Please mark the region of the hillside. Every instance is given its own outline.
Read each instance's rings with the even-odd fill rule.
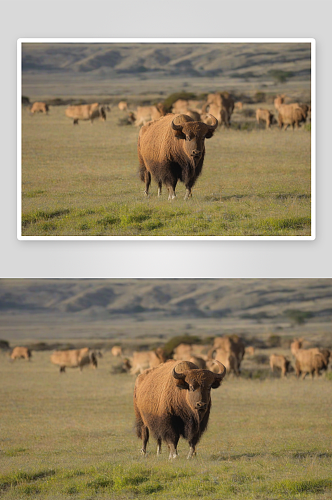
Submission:
[[[56,313],[74,315],[94,315],[99,312],[110,316],[149,315],[162,318],[174,316],[220,317],[237,318],[261,315],[270,318],[281,318],[287,309],[296,309],[313,312],[316,318],[320,317],[326,319],[332,318],[332,280],[328,279],[261,279],[218,279],[212,280],[200,279],[155,279],[98,280],[92,279],[55,280],[50,279],[40,280],[10,280],[2,279],[0,283],[0,312],[13,311],[17,314],[30,312],[36,314]]]
[[[106,74],[120,75],[127,74],[158,73],[164,76],[205,76],[230,75],[236,73],[238,77],[245,76],[259,77],[266,76],[270,70],[276,69],[293,72],[296,77],[306,76],[310,75],[310,45],[295,43],[289,44],[269,43],[259,44],[255,43],[249,44],[240,43],[210,44],[187,43],[179,44],[98,44],[31,44],[27,43],[23,45],[22,58],[22,64],[23,72],[31,71],[38,72],[64,72]]]

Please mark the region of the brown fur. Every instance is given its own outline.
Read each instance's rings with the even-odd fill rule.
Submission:
[[[195,448],[207,426],[211,407],[210,389],[219,387],[223,376],[216,377],[211,371],[198,369],[196,365],[187,361],[181,362],[170,360],[156,368],[147,370],[137,378],[134,391],[134,407],[136,418],[136,426],[137,436],[143,440],[142,454],[146,454],[146,446],[151,432],[158,442],[158,451],[160,451],[162,441],[168,445],[170,453],[170,458],[175,458],[177,454],[177,446],[180,436],[189,441],[190,449],[188,459],[195,453]],[[184,379],[179,380],[174,377],[172,371],[176,367],[176,373],[184,375]]]
[[[222,124],[228,128],[230,127],[230,121],[234,108],[234,100],[227,92],[223,93],[217,92],[216,93],[208,95],[207,100],[202,109],[202,113],[206,113],[207,111],[217,118],[220,126]]]
[[[115,357],[121,357],[122,355],[122,350],[121,346],[113,346],[111,350],[112,355]]]
[[[162,348],[158,348],[154,351],[146,351],[134,352],[132,357],[130,361],[131,363],[131,374],[136,375],[143,372],[144,370],[158,366],[160,364],[165,362],[167,358],[165,352]]]
[[[319,376],[321,370],[327,370],[330,355],[330,351],[328,349],[324,349],[320,350],[319,348],[303,349],[301,348],[302,344],[302,340],[295,339],[291,345],[291,351],[296,360],[295,365],[296,374],[299,378],[302,372],[302,378],[304,379],[307,374],[311,374],[312,379],[314,375]]]
[[[31,352],[27,347],[22,347],[18,346],[14,348],[10,356],[10,357],[12,360],[21,359],[25,359],[29,361],[30,361],[31,355],[32,357]]]
[[[198,356],[191,356],[188,361],[194,364],[200,369],[205,369],[207,368],[206,363],[206,361],[202,358]]]
[[[274,106],[277,111],[278,111],[280,106],[284,103],[285,95],[277,95],[275,99],[274,100]]]
[[[51,355],[50,359],[53,364],[60,366],[60,373],[65,372],[65,368],[80,368],[81,372],[84,366],[92,365],[93,368],[97,368],[97,361],[95,352],[86,347],[81,349],[61,351],[56,351]]]
[[[238,110],[242,110],[243,108],[243,103],[239,101],[240,102],[236,102],[234,105],[234,109]]]
[[[177,115],[169,114],[156,121],[146,124],[140,131],[138,141],[138,155],[140,167],[140,178],[145,184],[145,194],[148,195],[152,176],[158,185],[158,195],[160,195],[163,183],[167,188],[169,192],[169,199],[175,199],[175,190],[178,179],[185,183],[186,189],[185,199],[191,196],[192,188],[202,170],[205,152],[204,139],[212,137],[214,130],[211,126],[199,121],[194,121],[186,115]],[[173,121],[182,130],[173,130],[172,125]]]
[[[161,117],[167,115],[163,104],[161,102],[154,106],[141,106],[137,107],[135,123],[135,126],[141,126],[146,124],[152,121],[157,120]]]
[[[120,101],[118,104],[118,106],[119,110],[124,111],[128,110],[128,106],[126,101]]]
[[[284,356],[282,355],[272,354],[270,357],[270,365],[272,372],[274,372],[274,368],[278,368],[281,369],[281,373],[282,377],[286,376],[286,375],[289,370],[290,365],[290,361]]]
[[[104,107],[99,105],[98,103],[89,104],[76,106],[68,106],[65,111],[65,115],[69,118],[73,119],[73,125],[78,124],[79,119],[80,120],[86,121],[90,119],[92,124],[95,119],[99,118],[103,121],[107,120],[106,119],[106,115]]]
[[[32,106],[30,110],[30,111],[32,114],[42,112],[40,113],[48,114],[49,109],[48,105],[44,102],[34,102]]]
[[[230,335],[222,337],[216,337],[214,340],[214,344],[213,348],[209,350],[208,357],[209,359],[213,359],[214,357],[224,364],[222,360],[224,359],[226,363],[226,369],[229,365],[229,370],[237,375],[241,374],[240,373],[240,368],[245,352],[245,346],[241,339],[236,335]]]
[[[288,125],[291,125],[294,130],[294,126],[299,129],[299,124],[306,121],[308,111],[308,107],[305,105],[300,105],[296,103],[289,104],[284,104],[279,106],[278,110],[279,114],[278,115],[278,121],[280,129],[284,126],[284,130],[288,129]]]
[[[181,343],[174,349],[173,354],[173,359],[178,360],[184,360],[188,361],[191,356],[198,356],[204,359],[207,356],[202,353],[207,350],[208,346],[197,344],[189,344]]]
[[[260,120],[264,121],[266,125],[266,129],[270,128],[273,118],[273,114],[271,113],[266,109],[258,108],[256,111],[256,119],[259,124]]]
[[[255,347],[253,346],[247,346],[245,349],[245,354],[249,356],[253,356],[255,353]]]

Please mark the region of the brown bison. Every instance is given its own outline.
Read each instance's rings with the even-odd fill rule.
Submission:
[[[196,365],[197,367],[201,369],[207,369],[206,362],[202,357],[192,355],[189,359],[189,363],[190,362]]]
[[[294,127],[299,128],[299,123],[305,123],[307,118],[308,110],[308,106],[304,105],[300,105],[296,103],[289,104],[284,104],[279,106],[278,111],[278,122],[281,129],[283,126],[285,131],[290,124],[294,131]]]
[[[213,112],[219,111],[216,117],[218,120],[220,117],[219,125],[224,124],[228,129],[230,126],[230,121],[234,108],[234,101],[228,92],[221,93],[217,91],[216,93],[208,95],[207,100],[202,109],[202,113],[206,113],[207,111],[214,116]]]
[[[53,364],[60,366],[60,373],[65,372],[65,368],[80,368],[80,372],[84,368],[82,367],[92,365],[93,368],[97,368],[97,358],[95,352],[86,347],[81,349],[72,350],[56,351],[51,355],[50,359]]]
[[[128,106],[126,101],[120,101],[118,104],[118,106],[119,110],[123,111],[127,111],[128,110]]]
[[[233,374],[238,376],[240,375],[239,364],[238,360],[233,352],[227,352],[222,349],[215,349],[214,359],[207,361],[207,368],[214,372],[216,368],[215,362],[217,361],[223,364],[226,369],[228,374]]]
[[[161,117],[167,115],[163,104],[161,102],[154,106],[141,106],[137,107],[135,118],[135,126],[141,126],[146,124],[152,121],[157,120]]]
[[[198,344],[190,344],[180,343],[173,351],[173,359],[178,360],[188,361],[191,356],[198,356],[203,358],[203,359],[207,356],[203,353],[207,350],[207,346]]]
[[[285,356],[276,354],[272,354],[269,361],[270,363],[270,367],[272,372],[274,372],[274,369],[277,368],[281,370],[281,373],[282,377],[286,376],[287,372],[289,371],[290,363],[290,362]]]
[[[224,364],[222,358],[226,363],[225,367],[229,366],[230,373],[240,374],[240,366],[244,356],[245,352],[245,346],[242,340],[236,335],[229,335],[221,337],[216,337],[214,340],[214,344],[213,348],[209,350],[208,357],[210,360],[214,358],[220,361]]]
[[[73,119],[73,125],[78,124],[79,120],[85,121],[90,120],[92,124],[94,120],[99,118],[103,121],[106,121],[106,116],[105,107],[100,105],[97,103],[92,103],[94,104],[78,105],[68,106],[66,109],[65,114],[67,117]]]
[[[279,107],[283,104],[284,104],[285,95],[277,95],[275,99],[274,100],[274,106],[277,111],[279,110]]]
[[[155,121],[143,126],[139,133],[138,144],[139,171],[141,180],[145,183],[145,194],[148,195],[152,176],[158,185],[158,195],[160,197],[163,183],[167,188],[169,193],[168,200],[176,198],[175,190],[178,180],[182,181],[186,187],[185,200],[191,196],[193,187],[202,170],[205,153],[205,139],[211,138],[218,124],[217,119],[210,114],[209,119],[209,124],[194,120],[185,114],[176,115],[170,114]]]
[[[22,347],[18,346],[14,348],[10,355],[11,360],[22,359],[24,359],[30,361],[31,355],[32,357],[31,351],[26,347]]]
[[[111,354],[115,357],[121,357],[122,355],[122,350],[121,346],[113,346],[111,350]]]
[[[44,102],[34,102],[30,110],[30,112],[31,114],[40,113],[48,114],[49,109],[48,105]]]
[[[237,102],[235,102],[234,107],[234,109],[238,110],[242,110],[243,108],[243,103],[239,101]]]
[[[162,348],[158,348],[154,351],[146,351],[134,352],[132,358],[130,359],[131,367],[131,374],[136,375],[143,372],[146,369],[155,367],[162,363],[164,363],[167,359],[165,352]]]
[[[261,121],[265,122],[266,126],[266,129],[270,128],[274,116],[273,115],[270,111],[266,109],[258,108],[256,111],[256,118],[258,125]]]
[[[247,346],[245,349],[245,354],[249,356],[253,356],[255,353],[255,347],[253,346]]]
[[[295,370],[298,377],[302,374],[303,380],[308,373],[310,373],[313,379],[314,373],[319,376],[321,370],[327,370],[328,365],[331,352],[327,349],[314,348],[308,349],[302,349],[302,339],[295,339],[291,345],[291,351],[295,359]]]
[[[141,451],[145,455],[150,432],[157,441],[157,454],[160,454],[162,441],[166,443],[169,449],[169,459],[176,458],[178,441],[181,436],[189,442],[190,448],[188,458],[192,457],[195,453],[196,446],[207,426],[211,407],[211,388],[218,388],[226,373],[226,368],[219,363],[219,373],[213,373],[208,370],[199,369],[195,364],[188,362],[179,362],[171,360],[156,368],[146,371],[137,378],[134,391],[134,407],[136,419],[136,428],[137,436],[142,439],[143,446]]]

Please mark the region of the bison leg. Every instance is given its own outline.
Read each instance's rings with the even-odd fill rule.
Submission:
[[[186,190],[185,197],[184,195],[184,200],[186,200],[192,196],[192,192],[191,188],[187,187]]]
[[[168,200],[172,200],[176,198],[175,189],[175,185],[174,187],[172,186],[168,186],[168,191],[169,193]]]
[[[157,443],[157,455],[158,457],[161,453],[161,446],[162,442],[160,438],[158,438]]]
[[[60,369],[60,373],[65,373],[65,366],[61,366]]]
[[[170,444],[168,444],[169,450],[170,450],[169,459],[174,459],[178,456],[177,447],[177,446],[172,443]]]
[[[162,183],[160,180],[158,183],[158,197],[161,196],[162,192]]]
[[[148,195],[149,189],[151,182],[151,175],[149,171],[147,170],[145,170],[145,190],[144,192],[147,197]]]
[[[149,430],[146,426],[142,426],[141,432],[143,445],[141,451],[142,454],[145,455],[146,455],[146,448],[149,438]]]
[[[78,119],[74,119],[73,123],[74,125],[78,124]]]

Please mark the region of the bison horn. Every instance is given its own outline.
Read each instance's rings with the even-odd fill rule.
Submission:
[[[219,365],[220,371],[220,373],[216,374],[215,375],[215,379],[218,380],[222,380],[226,374],[226,368],[222,363],[217,360],[214,360],[214,363]]]
[[[209,114],[207,114],[205,119],[205,123],[208,127],[210,129],[214,130],[216,129],[218,125],[218,121],[213,115]],[[208,120],[211,123],[207,123]]]
[[[171,124],[173,129],[176,130],[182,130],[183,126],[183,124],[176,125],[174,122],[176,119],[177,118],[174,118]]]
[[[175,369],[177,367],[174,367],[172,372],[172,376],[176,379],[180,380],[184,380],[185,378],[185,374],[183,373],[177,373]]]

